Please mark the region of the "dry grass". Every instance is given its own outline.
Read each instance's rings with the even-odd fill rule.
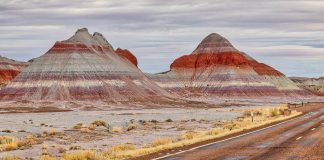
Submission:
[[[1,160],[21,160],[21,158],[14,156],[5,156],[0,159]]]
[[[132,123],[128,125],[127,130],[128,131],[130,131],[136,129],[137,126],[134,124]]]
[[[43,155],[38,159],[43,160],[58,160],[58,159],[49,155]]]
[[[0,136],[0,151],[7,151],[16,150],[20,148],[26,147],[30,147],[32,145],[37,143],[34,136],[30,135],[23,139],[19,139],[15,137],[7,136]]]
[[[95,152],[97,151],[87,150],[83,150],[85,151],[81,151],[72,153],[68,153],[64,154],[62,158],[64,159],[62,160],[108,160],[107,158],[103,156],[103,154]]]
[[[120,127],[113,127],[111,131],[115,133],[121,133],[123,129]]]
[[[16,137],[6,136],[0,136],[0,151],[7,151],[14,150],[18,149],[18,145],[19,141]]]
[[[101,120],[97,120],[95,121],[90,124],[95,125],[98,127],[100,126],[107,127],[107,123],[105,121]]]
[[[188,140],[193,139],[196,135],[196,133],[194,132],[188,132],[182,135],[182,137],[183,139]]]
[[[154,147],[161,146],[162,145],[166,145],[172,143],[172,140],[168,138],[158,138],[160,139],[156,139],[152,142],[151,146]]]
[[[74,129],[81,129],[83,124],[81,123],[76,124],[73,128]]]
[[[88,129],[92,131],[96,130],[97,126],[98,125],[92,124],[90,124],[88,128]]]

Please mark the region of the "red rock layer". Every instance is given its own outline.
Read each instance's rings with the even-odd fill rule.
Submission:
[[[28,63],[26,62],[20,62],[16,61],[3,57],[0,56],[0,86],[4,86],[6,85],[20,73],[24,68],[28,66]]]
[[[201,53],[197,54],[185,55],[181,57],[176,59],[170,66],[171,70],[173,69],[182,68],[198,68],[217,67],[218,65],[222,65],[240,67],[244,68],[247,67],[251,67],[260,75],[271,75],[280,76],[284,75],[280,72],[265,64],[257,62],[258,61],[253,60],[249,60],[246,56],[241,54],[241,52],[236,52],[231,51],[233,52],[211,53]]]
[[[130,62],[136,66],[138,66],[138,63],[137,59],[129,50],[125,49],[117,48],[117,50],[115,52],[119,55],[125,58],[130,61]]]

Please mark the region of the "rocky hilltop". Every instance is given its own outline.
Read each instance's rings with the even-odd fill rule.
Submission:
[[[115,52],[119,55],[125,58],[130,61],[130,62],[136,66],[138,66],[138,62],[137,59],[129,50],[125,49],[117,48]]]
[[[6,85],[20,73],[24,68],[28,66],[29,63],[27,62],[23,62],[17,61],[0,56],[0,87],[2,87]]]
[[[300,88],[282,73],[267,65],[257,61],[245,53],[238,50],[225,38],[216,33],[212,33],[205,38],[191,54],[182,56],[176,59],[171,65],[169,71],[149,76],[157,82],[157,84],[171,92],[175,92],[187,97],[194,97],[199,96],[227,98],[231,99],[236,98],[247,98],[270,97],[304,97],[313,96],[311,93]]]
[[[0,91],[0,98],[3,100],[23,100],[70,101],[74,100],[89,101],[122,102],[147,101],[151,101],[168,97],[170,94],[149,79],[135,66],[126,59],[119,56],[108,42],[103,35],[97,32],[91,35],[85,27],[76,31],[72,37],[66,40],[56,42],[53,47],[48,50],[45,54],[33,60],[31,64],[26,68],[8,85]]]

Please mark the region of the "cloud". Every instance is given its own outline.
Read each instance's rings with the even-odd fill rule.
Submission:
[[[0,53],[5,56],[20,60],[27,60],[44,54],[57,40],[64,40],[71,36],[77,28],[86,27],[92,32],[97,31],[103,33],[108,40],[115,48],[120,47],[129,49],[138,57],[140,68],[146,72],[158,72],[167,70],[174,59],[182,55],[191,53],[201,40],[211,32],[217,32],[227,38],[239,49],[255,57],[260,60],[273,66],[287,74],[295,74],[299,76],[308,71],[314,76],[323,75],[323,71],[313,67],[324,68],[324,64],[320,63],[319,59],[323,60],[324,34],[324,22],[323,15],[324,2],[301,0],[296,1],[288,0],[273,1],[259,0],[240,1],[210,0],[201,1],[185,0],[170,0],[166,1],[154,0],[121,0],[117,1],[95,0],[75,0],[71,1],[61,0],[50,1],[32,0],[3,0],[0,6]],[[285,58],[287,64],[294,63],[289,61],[292,57],[301,62],[314,63],[319,65],[298,66],[288,71],[286,66],[281,61]],[[307,71],[302,73],[298,71],[302,69]]]

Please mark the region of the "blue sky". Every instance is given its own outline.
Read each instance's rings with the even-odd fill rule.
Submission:
[[[84,0],[77,1],[53,0],[44,1],[40,0],[1,0],[0,7],[0,55],[19,60],[28,60],[43,54],[57,41],[66,39],[73,35],[78,28],[87,27],[91,33],[96,31],[102,33],[115,48],[119,47],[128,49],[134,53],[138,59],[140,68],[145,72],[155,73],[168,70],[170,65],[174,59],[184,54],[190,54],[204,37],[213,32],[218,33],[225,37],[238,49],[247,53],[256,59],[272,66],[289,76],[304,76],[313,77],[324,76],[324,1],[279,0],[274,2],[260,0],[250,1],[206,0],[202,1],[186,0],[169,0],[165,1],[157,0],[94,0],[90,1]]]

